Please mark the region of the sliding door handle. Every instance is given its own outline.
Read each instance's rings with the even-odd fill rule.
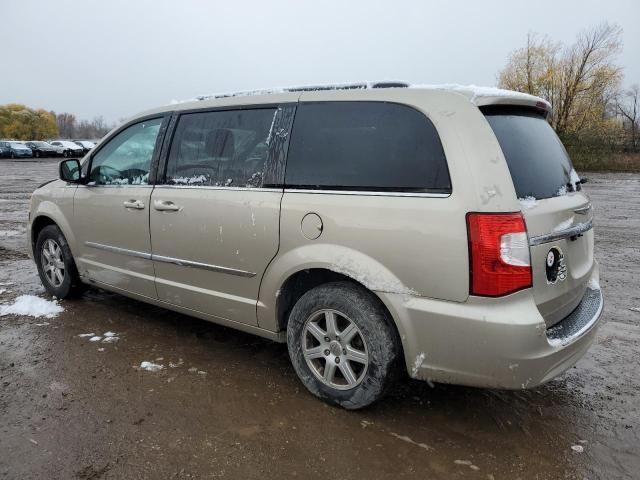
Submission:
[[[179,211],[183,208],[171,201],[158,200],[154,200],[153,205],[155,210],[160,211]]]
[[[142,202],[138,200],[132,199],[123,202],[123,206],[128,209],[144,209],[146,205]]]

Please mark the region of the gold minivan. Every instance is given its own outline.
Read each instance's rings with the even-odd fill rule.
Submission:
[[[549,381],[576,363],[592,342],[603,305],[594,253],[591,204],[563,146],[548,123],[549,104],[538,97],[489,88],[446,86],[433,87],[383,83],[285,89],[280,92],[214,96],[144,112],[110,133],[82,160],[62,161],[59,179],[38,188],[32,197],[28,230],[33,256],[46,291],[59,298],[72,297],[88,284],[287,344],[292,364],[306,388],[321,399],[355,410],[379,399],[403,370],[416,379],[484,387],[516,389],[532,387]]]

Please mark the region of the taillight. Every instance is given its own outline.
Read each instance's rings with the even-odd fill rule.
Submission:
[[[532,286],[532,273],[530,263],[529,248],[525,222],[521,213],[468,213],[467,218],[470,264],[470,295],[495,297],[509,294]]]

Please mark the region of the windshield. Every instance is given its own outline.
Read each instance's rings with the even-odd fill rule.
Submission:
[[[497,138],[507,162],[518,198],[533,197],[537,199],[544,199],[554,197],[576,189],[577,178],[568,155],[560,140],[543,115],[534,110],[510,107],[495,107],[482,109]]]

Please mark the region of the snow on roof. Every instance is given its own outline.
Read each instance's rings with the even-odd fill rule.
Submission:
[[[447,84],[442,84],[440,85],[411,85],[411,88],[415,88],[434,89],[452,91],[461,93],[469,97],[474,101],[480,97],[496,97],[519,98],[523,100],[531,100],[533,99],[545,101],[544,100],[529,94],[510,90],[502,89],[494,87],[471,85]]]
[[[191,99],[183,100],[172,100],[170,104],[177,104],[223,98],[265,95],[295,92],[320,91],[343,90],[360,90],[390,88],[403,88],[450,91],[465,95],[473,103],[479,103],[481,99],[496,98],[512,99],[536,103],[541,102],[550,110],[550,104],[542,98],[520,92],[486,86],[451,84],[411,84],[399,81],[379,81],[375,82],[362,82],[285,87],[236,92],[232,93],[220,93],[205,95],[199,95]]]

